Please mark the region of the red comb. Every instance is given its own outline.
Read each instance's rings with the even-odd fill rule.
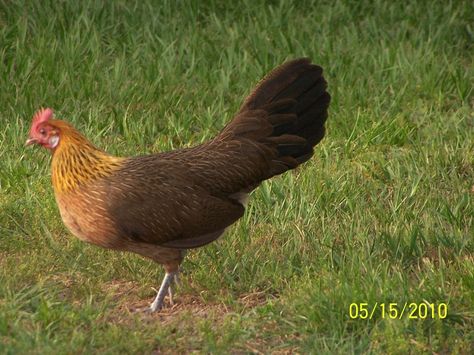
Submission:
[[[47,121],[52,118],[53,114],[53,113],[52,109],[48,108],[44,108],[46,109],[41,109],[37,111],[33,117],[31,130],[34,131],[38,126],[40,124]]]

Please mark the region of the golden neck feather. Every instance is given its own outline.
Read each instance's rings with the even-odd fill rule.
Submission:
[[[52,181],[54,189],[56,193],[65,193],[100,178],[105,178],[121,167],[124,158],[112,156],[100,150],[91,144],[86,138],[70,125],[63,121],[54,120],[53,125],[60,129],[60,140],[58,145],[53,153],[52,164]]]

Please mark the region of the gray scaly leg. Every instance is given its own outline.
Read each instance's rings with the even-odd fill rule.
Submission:
[[[151,305],[149,310],[153,312],[161,310],[163,307],[164,299],[167,293],[169,294],[170,298],[170,303],[173,304],[172,296],[171,283],[175,280],[177,279],[178,271],[170,273],[166,273],[161,285],[161,286],[155,299]]]
[[[173,286],[175,285],[178,287],[180,286],[180,282],[179,271],[175,271],[177,272],[172,273],[172,279],[169,285],[168,290],[168,294],[171,307],[172,306],[174,305],[173,298],[173,294],[174,294],[173,290]]]

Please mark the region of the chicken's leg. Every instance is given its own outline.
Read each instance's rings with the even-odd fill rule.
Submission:
[[[172,273],[172,280],[169,285],[168,290],[168,294],[170,302],[170,305],[173,306],[174,304],[173,300],[173,296],[174,292],[173,291],[173,287],[174,285],[178,287],[180,284],[180,277],[179,271],[177,271]]]
[[[173,304],[172,295],[172,290],[171,285],[174,281],[178,279],[178,275],[179,271],[172,272],[166,273],[159,290],[155,299],[150,307],[150,311],[153,312],[161,310],[163,308],[164,298],[168,292],[170,299],[170,303]]]

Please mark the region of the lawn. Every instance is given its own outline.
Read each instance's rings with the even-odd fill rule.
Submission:
[[[363,353],[474,353],[474,4],[469,1],[245,1],[227,4],[223,1],[0,1],[0,354],[126,353]],[[286,60],[306,55],[324,68],[332,99],[326,137],[318,146],[312,160],[296,170],[266,182],[253,193],[245,216],[217,242],[188,254],[175,306],[153,315],[138,311],[152,301],[164,272],[160,266],[138,256],[99,249],[75,239],[62,224],[52,191],[48,151],[24,147],[32,115],[41,106],[53,107],[59,117],[70,121],[98,146],[114,154],[126,156],[192,146],[213,137],[234,115],[244,98],[264,74]]]

